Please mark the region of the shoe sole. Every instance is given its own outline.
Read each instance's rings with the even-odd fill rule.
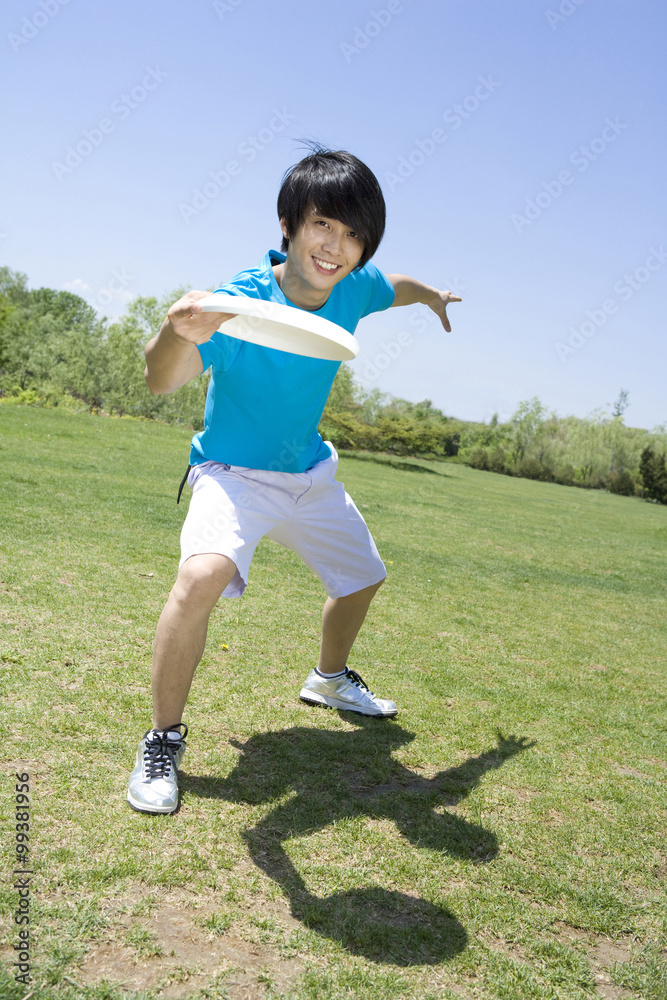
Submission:
[[[128,791],[126,798],[131,808],[138,812],[149,814],[170,814],[174,812],[178,809],[178,802],[175,807],[167,808],[153,807],[149,808],[144,803],[140,804],[134,800]]]
[[[303,702],[317,707],[337,709],[344,711],[351,711],[368,717],[383,718],[388,718],[393,717],[398,714],[398,708],[392,712],[364,712],[359,708],[335,699],[325,699],[324,697],[320,700],[314,697],[306,697],[302,692],[299,697]]]

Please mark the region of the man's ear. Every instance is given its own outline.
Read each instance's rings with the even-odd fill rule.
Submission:
[[[280,222],[281,230],[284,238],[288,240],[290,239],[290,235],[288,230],[286,221],[284,217],[280,217]]]

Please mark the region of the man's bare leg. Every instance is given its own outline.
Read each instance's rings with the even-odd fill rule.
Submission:
[[[135,765],[129,780],[127,799],[132,807],[141,812],[164,814],[173,813],[178,808],[179,794],[177,773],[185,748],[186,725],[180,722],[195,671],[203,653],[210,614],[222,592],[235,575],[236,567],[227,557],[216,554],[199,554],[188,559],[181,568],[158,623],[154,647],[152,676],[155,734],[148,734],[140,741]],[[163,731],[175,726],[179,732],[168,735]]]
[[[394,717],[398,711],[394,702],[378,697],[366,687],[360,676],[347,672],[347,658],[367,613],[371,601],[381,584],[379,583],[342,598],[328,599],[324,606],[321,649],[319,666],[311,671],[305,681],[300,694],[301,699],[307,703],[360,713],[369,716]]]
[[[228,557],[213,553],[193,555],[181,567],[157,626],[153,655],[152,678],[154,729],[163,729],[180,722],[196,668],[203,655],[210,615],[222,592],[233,578],[237,567]]]
[[[345,669],[351,648],[364,621],[371,602],[383,581],[341,598],[328,598],[323,608],[321,648],[318,669],[322,674],[335,674]]]

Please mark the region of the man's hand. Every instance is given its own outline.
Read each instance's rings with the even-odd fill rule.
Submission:
[[[462,302],[461,297],[455,295],[450,291],[437,291],[435,295],[429,300],[426,303],[439,317],[446,332],[451,332],[451,327],[446,310],[447,305],[452,302]]]
[[[202,312],[197,300],[210,296],[208,292],[194,290],[187,293],[171,306],[159,333],[149,341],[145,348],[146,366],[145,375],[147,383],[152,392],[160,394],[173,392],[200,374],[203,370],[201,357],[197,347],[208,342],[221,324],[236,314]]]
[[[432,286],[428,286],[417,280],[408,276],[399,274],[389,274],[387,276],[393,286],[395,295],[393,306],[403,306],[418,303],[423,303],[433,310],[440,319],[445,331],[451,332],[451,327],[446,312],[446,308],[449,303],[463,301],[460,297],[455,295],[450,291],[441,291]]]
[[[195,345],[202,344],[208,341],[222,324],[236,314],[202,312],[198,304],[198,300],[209,297],[209,292],[194,290],[188,292],[170,307],[167,314],[167,320],[172,332],[185,341]]]

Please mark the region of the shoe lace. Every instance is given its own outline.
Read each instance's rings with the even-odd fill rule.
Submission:
[[[354,684],[368,691],[369,690],[368,686],[360,675],[356,671],[346,668],[346,675],[352,682]]]
[[[146,739],[143,757],[145,774],[149,778],[169,777],[174,760],[173,755],[176,750],[185,745],[185,738],[189,729],[183,722],[169,727],[163,731],[154,732],[150,738]],[[179,740],[168,739],[168,733],[180,730],[184,730]]]

